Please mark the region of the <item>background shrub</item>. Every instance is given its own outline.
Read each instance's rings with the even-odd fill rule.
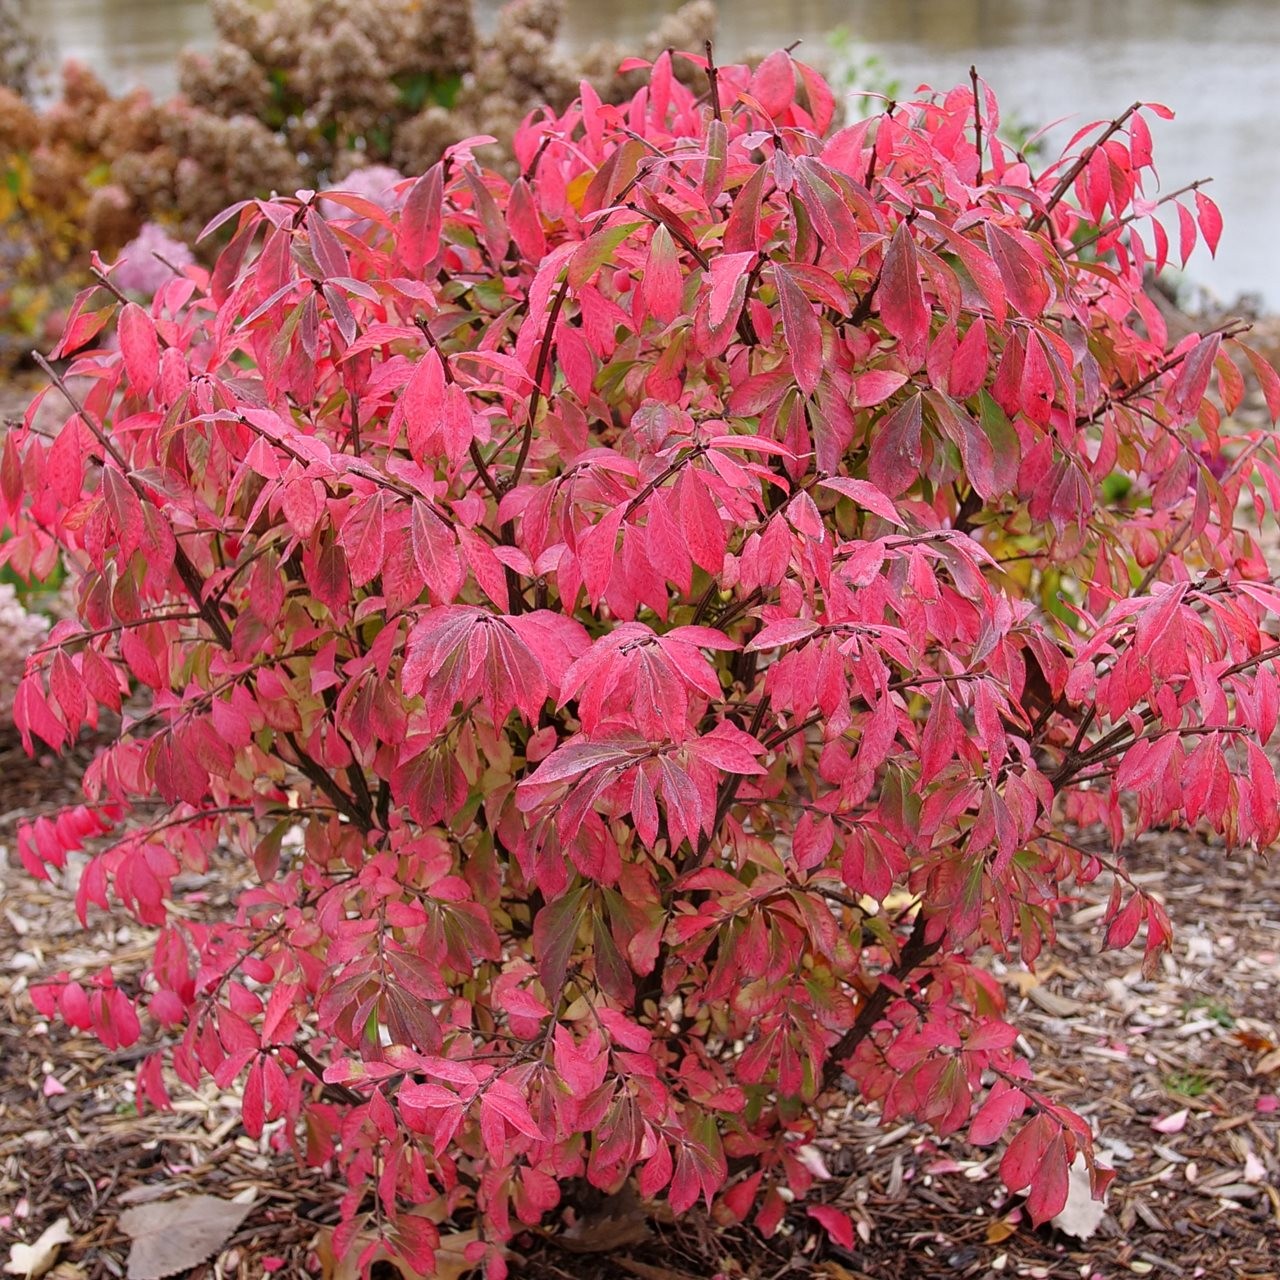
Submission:
[[[181,98],[158,104],[141,88],[117,98],[84,66],[66,65],[60,100],[41,113],[22,100],[28,44],[13,37],[12,74],[0,76],[0,329],[19,352],[55,336],[71,297],[88,281],[90,249],[110,261],[149,220],[190,243],[227,202],[325,186],[367,167],[391,165],[420,173],[458,140],[488,133],[498,140],[484,153],[494,163],[509,162],[511,139],[520,120],[544,102],[563,109],[585,78],[608,101],[634,90],[636,77],[618,75],[619,51],[604,43],[571,60],[554,47],[564,7],[560,0],[513,0],[499,13],[493,33],[483,37],[473,28],[471,0],[359,0],[282,0],[264,7],[245,0],[212,0],[218,42],[210,53],[186,52],[180,66]],[[671,46],[698,47],[713,34],[715,9],[710,0],[695,0],[663,19],[647,44],[650,57]]]
[[[338,1248],[368,1229],[418,1268],[428,1265],[441,1213],[477,1221],[476,1258],[501,1275],[500,1241],[553,1208],[568,1178],[696,1203],[772,1231],[814,1178],[801,1150],[841,1073],[883,1110],[988,1144],[1013,1131],[1000,1171],[1039,1222],[1062,1208],[1072,1158],[1093,1159],[1090,1126],[1037,1088],[978,949],[1036,961],[1073,886],[1115,873],[1103,941],[1160,954],[1168,917],[1114,858],[1081,848],[1077,826],[1102,824],[1116,847],[1153,825],[1207,827],[1230,843],[1271,844],[1280,824],[1268,746],[1277,720],[1275,589],[1249,526],[1280,486],[1272,434],[1232,423],[1249,364],[1276,414],[1280,379],[1227,328],[1168,344],[1142,277],[1169,249],[1151,213],[1148,107],[1131,109],[1037,173],[999,142],[996,100],[980,81],[834,131],[832,94],[814,71],[779,52],[753,71],[686,56],[710,87],[689,89],[664,53],[632,99],[612,106],[594,94],[520,126],[511,174],[484,169],[463,141],[383,204],[342,192],[242,203],[218,219],[232,236],[211,273],[190,266],[143,307],[98,287],[77,299],[59,350],[90,389],[54,438],[19,431],[0,453],[8,558],[36,568],[63,554],[76,566],[78,610],[18,689],[15,715],[29,743],[63,747],[105,711],[129,714],[85,775],[86,804],[25,831],[18,850],[35,875],[89,844],[80,910],[117,901],[159,932],[140,983],[55,978],[34,993],[40,1007],[119,1046],[166,1037],[139,1072],[139,1101],[166,1104],[165,1066],[184,1081],[244,1079],[244,1126],[311,1161],[339,1160],[350,1182]],[[231,848],[246,876],[234,921],[171,908],[177,874]],[[1216,208],[1199,192],[1182,219],[1182,255],[1221,232]],[[853,1226],[830,1205],[813,1211],[839,1241]],[[1071,239],[1083,217],[1101,232],[1086,256]]]

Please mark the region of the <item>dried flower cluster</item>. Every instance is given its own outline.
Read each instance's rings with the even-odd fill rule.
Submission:
[[[47,637],[49,628],[48,619],[27,610],[12,585],[0,582],[0,730],[12,730],[13,695],[24,674],[28,657]]]
[[[35,342],[45,339],[46,317],[64,307],[87,277],[90,249],[113,259],[146,221],[158,221],[189,242],[232,193],[296,189],[304,175],[287,146],[259,121],[243,115],[226,119],[180,105],[159,106],[143,88],[115,98],[92,72],[71,61],[63,67],[61,97],[45,111],[38,111],[11,92],[0,89],[0,258],[6,270],[0,280],[0,331],[27,333]]]
[[[33,28],[28,0],[0,0],[0,89],[8,89],[20,95],[25,95],[31,92],[45,59],[45,51]]]
[[[344,183],[352,172],[388,164],[409,175],[425,171],[453,142],[483,133],[499,139],[486,158],[501,163],[522,118],[546,102],[561,109],[586,78],[606,102],[635,90],[635,74],[618,74],[619,50],[599,45],[575,63],[554,47],[563,7],[560,0],[515,0],[501,12],[492,35],[480,36],[472,23],[471,0],[282,0],[265,7],[247,0],[214,0],[218,42],[210,53],[184,53],[179,77],[185,97],[160,105],[141,89],[116,99],[88,70],[70,63],[64,70],[62,99],[42,114],[15,94],[0,87],[0,334],[16,330],[37,341],[87,275],[89,248],[113,257],[146,221],[154,221],[187,242],[230,200]],[[698,47],[713,30],[715,11],[711,0],[695,0],[664,20],[647,45],[650,56],[669,46]],[[2,25],[13,0],[0,0]]]
[[[302,160],[312,186],[374,162],[388,162],[407,172],[422,172],[453,142],[483,133],[494,135],[505,153],[522,118],[545,103],[562,109],[586,79],[605,101],[619,100],[636,87],[635,77],[618,73],[622,52],[612,45],[596,45],[577,60],[567,58],[555,47],[564,12],[563,0],[511,0],[500,13],[491,36],[479,34],[473,22],[471,0],[280,0],[265,9],[246,0],[213,0],[213,13],[219,41],[211,52],[186,52],[181,63],[181,87],[192,104],[221,117],[247,114],[273,128]],[[714,32],[715,8],[711,0],[694,0],[663,20],[642,51],[652,57],[666,47],[697,47]]]

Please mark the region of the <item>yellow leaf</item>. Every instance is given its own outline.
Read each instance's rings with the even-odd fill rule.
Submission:
[[[993,1222],[987,1227],[986,1240],[988,1244],[998,1244],[1016,1234],[1016,1227],[1008,1219],[1002,1218]]]

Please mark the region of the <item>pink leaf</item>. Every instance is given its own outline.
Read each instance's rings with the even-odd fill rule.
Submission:
[[[1188,1109],[1183,1109],[1157,1119],[1151,1122],[1151,1128],[1158,1133],[1170,1135],[1182,1132],[1186,1125],[1190,1114]]]
[[[888,331],[898,338],[912,359],[922,353],[929,329],[929,313],[921,284],[914,239],[907,223],[903,220],[894,232],[885,256],[877,296],[881,317]]]
[[[807,1214],[818,1222],[837,1245],[846,1250],[853,1250],[855,1239],[853,1222],[847,1213],[830,1205],[812,1205],[807,1207]]]
[[[1216,256],[1216,251],[1223,228],[1223,221],[1221,213],[1215,202],[1198,189],[1195,193],[1195,201],[1199,226],[1204,239],[1210,250],[1211,255]]]
[[[782,314],[784,332],[797,382],[805,394],[812,394],[821,376],[823,366],[822,333],[821,325],[812,305],[790,271],[775,264],[774,271]]]

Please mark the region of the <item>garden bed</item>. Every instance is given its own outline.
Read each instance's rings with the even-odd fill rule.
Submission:
[[[1165,902],[1178,930],[1175,948],[1152,981],[1142,980],[1136,953],[1099,953],[1095,929],[1109,885],[1100,880],[1062,922],[1058,945],[1035,975],[995,963],[1041,1078],[1059,1098],[1091,1117],[1119,1172],[1104,1219],[1088,1242],[1047,1227],[1033,1231],[999,1184],[996,1154],[975,1151],[958,1141],[941,1147],[910,1125],[886,1132],[854,1102],[830,1110],[818,1148],[830,1176],[819,1191],[861,1224],[853,1251],[836,1249],[797,1211],[783,1234],[766,1243],[742,1230],[722,1230],[696,1213],[677,1223],[650,1218],[637,1204],[586,1196],[544,1235],[523,1234],[511,1246],[516,1276],[682,1280],[686,1277],[814,1275],[839,1280],[1022,1276],[1058,1280],[1138,1276],[1265,1280],[1280,1276],[1280,1048],[1280,867],[1260,857],[1161,833],[1144,839],[1131,853],[1131,867]],[[175,1111],[137,1116],[132,1105],[137,1050],[109,1053],[94,1039],[47,1026],[32,1010],[25,991],[31,978],[60,969],[90,973],[107,961],[126,976],[148,956],[144,933],[132,921],[95,914],[86,933],[77,925],[69,884],[36,884],[10,852],[17,820],[71,798],[75,787],[67,766],[49,759],[30,762],[11,741],[0,747],[0,845],[10,850],[0,877],[0,1221],[12,1240],[30,1242],[64,1216],[71,1240],[61,1248],[56,1280],[103,1280],[124,1274],[130,1241],[116,1224],[123,1207],[159,1196],[253,1194],[253,1209],[216,1258],[181,1274],[193,1277],[317,1274],[313,1245],[336,1216],[341,1188],[242,1134],[236,1095],[208,1084],[196,1096],[177,1089]],[[230,880],[214,875],[205,886],[212,912],[229,900]]]

